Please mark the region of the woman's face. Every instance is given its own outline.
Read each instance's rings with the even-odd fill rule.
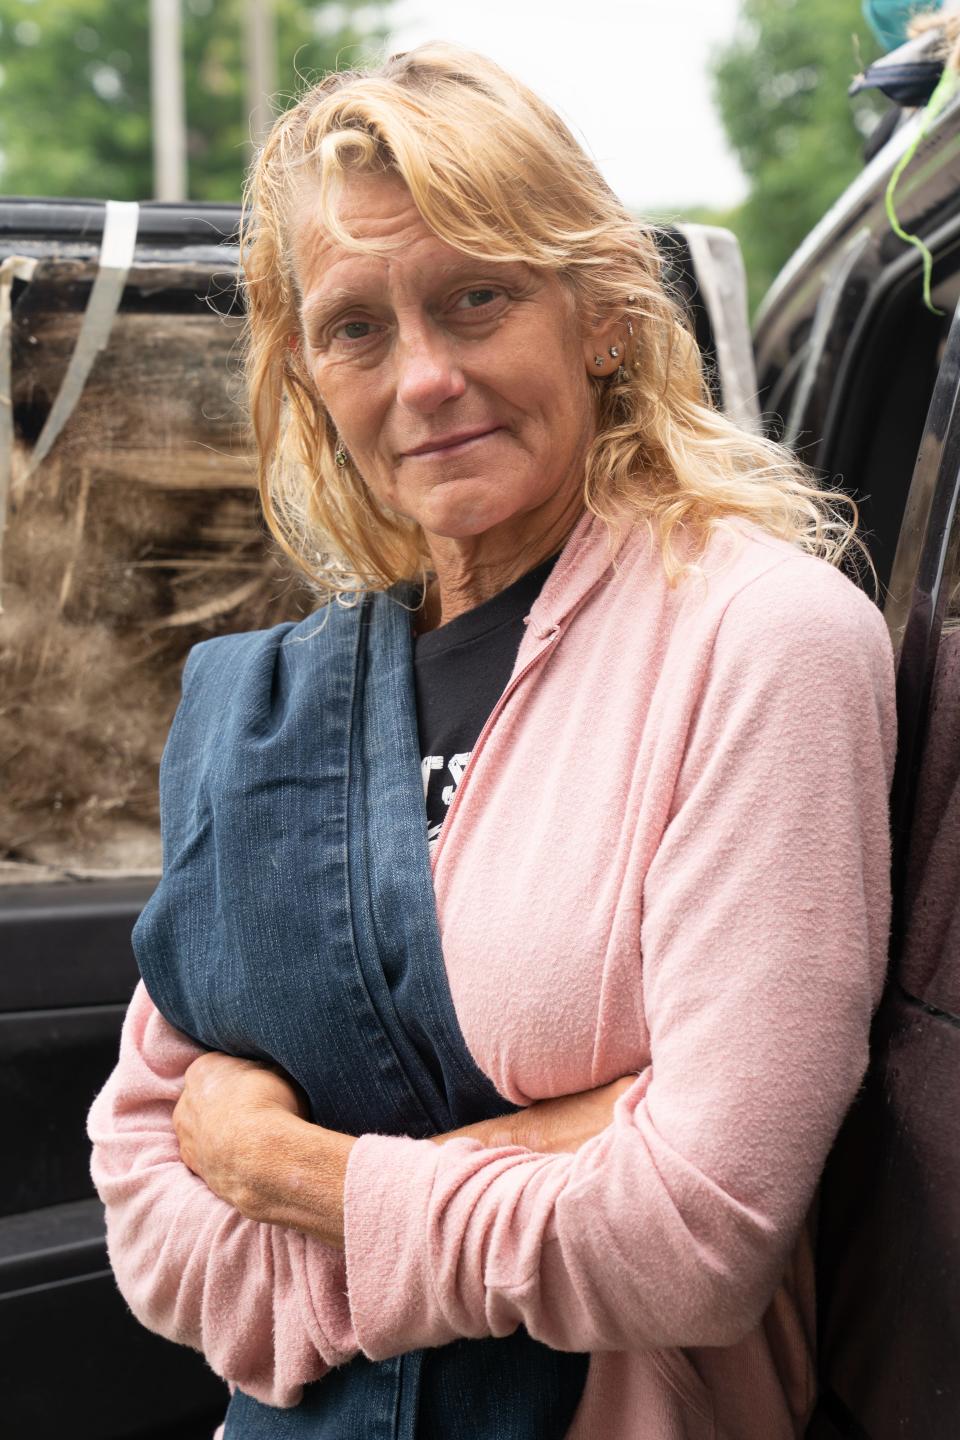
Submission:
[[[554,276],[521,263],[479,261],[463,255],[437,237],[422,220],[404,184],[393,177],[347,177],[338,198],[338,213],[350,233],[383,247],[382,254],[361,254],[341,247],[324,232],[318,196],[305,203],[290,238],[301,293],[304,355],[308,370],[356,469],[382,504],[416,521],[428,535],[463,541],[490,532],[544,533],[579,508],[586,450],[594,434],[594,412],[587,372],[602,341],[581,328],[570,291]]]

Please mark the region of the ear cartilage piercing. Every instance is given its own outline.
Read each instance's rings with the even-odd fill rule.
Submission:
[[[634,333],[634,329],[633,325],[632,320],[628,319],[627,322],[627,329],[628,337],[632,337]]]
[[[609,348],[609,354],[612,359],[619,359],[619,349],[616,345]]]
[[[338,442],[335,452],[335,462],[338,468],[345,468],[347,464],[347,455],[342,442]]]

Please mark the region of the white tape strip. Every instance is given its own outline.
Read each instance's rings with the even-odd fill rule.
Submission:
[[[107,201],[99,264],[78,335],[63,381],[31,454],[25,477],[29,477],[50,451],[76,405],[98,354],[107,344],[134,254],[140,206],[135,202]]]

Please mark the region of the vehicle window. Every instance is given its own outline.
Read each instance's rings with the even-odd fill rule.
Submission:
[[[236,248],[189,244],[168,249],[166,258],[140,245],[110,335],[49,455],[31,471],[30,456],[56,398],[79,334],[98,263],[97,253],[42,255],[29,281],[14,284],[11,363],[14,448],[2,568],[5,643],[0,651],[0,682],[7,698],[0,712],[0,751],[11,774],[0,801],[0,881],[62,876],[90,878],[159,874],[157,773],[162,747],[179,695],[180,670],[191,645],[218,633],[259,628],[308,613],[317,602],[263,533],[239,361],[242,318],[236,289]],[[691,305],[713,385],[717,384],[710,317],[695,299],[687,242],[664,231],[663,242],[671,281]]]
[[[832,443],[821,459],[823,467],[859,504],[862,530],[882,586],[888,583],[910,480],[946,338],[960,294],[960,272],[957,255],[943,259],[937,268],[932,298],[940,314],[932,314],[922,303],[919,277],[913,272],[888,295],[859,341],[853,367],[843,393],[841,412],[833,428]]]
[[[54,402],[78,336],[97,259],[46,257],[13,293],[12,360],[14,451],[3,559],[4,642],[0,675],[6,699],[0,718],[0,747],[10,771],[0,804],[0,856],[11,865],[73,876],[159,872],[156,802],[158,757],[177,701],[182,662],[191,645],[221,631],[259,627],[309,612],[311,600],[266,542],[258,510],[251,448],[239,399],[238,346],[240,331],[231,253],[220,259],[192,259],[189,247],[162,261],[138,253],[109,337],[50,455],[30,473],[30,451]]]

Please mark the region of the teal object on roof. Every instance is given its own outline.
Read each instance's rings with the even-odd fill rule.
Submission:
[[[878,41],[887,51],[893,50],[906,42],[909,37],[907,32],[909,23],[916,15],[942,9],[942,0],[862,0],[863,15]]]

